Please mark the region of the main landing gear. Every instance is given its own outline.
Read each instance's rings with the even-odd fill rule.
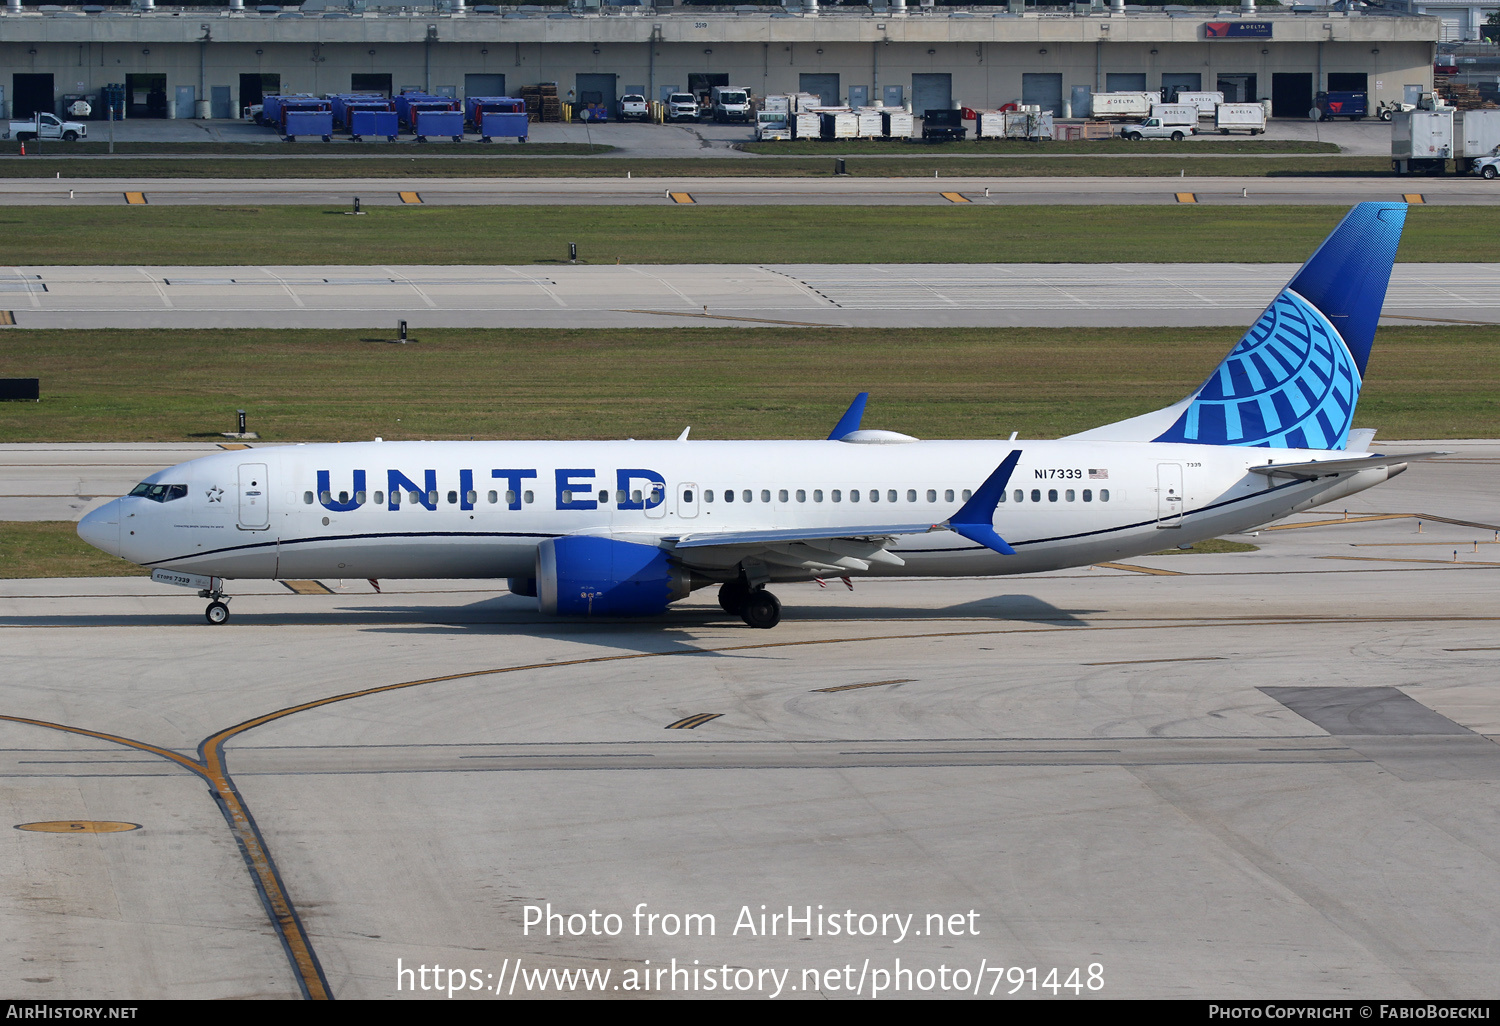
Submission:
[[[773,594],[763,588],[752,589],[742,579],[723,584],[720,589],[718,599],[725,612],[741,617],[747,625],[760,629],[769,629],[776,626],[781,618],[781,604]]]

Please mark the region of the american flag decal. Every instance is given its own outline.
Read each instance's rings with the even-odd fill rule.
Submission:
[[[1094,469],[1090,468],[1088,472],[1089,480],[1108,480],[1108,469]]]

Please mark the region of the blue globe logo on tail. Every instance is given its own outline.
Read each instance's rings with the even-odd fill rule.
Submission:
[[[1345,343],[1327,317],[1289,288],[1281,293],[1202,387],[1178,420],[1156,440],[1208,444],[1291,448],[1340,449],[1346,446],[1362,378]]]

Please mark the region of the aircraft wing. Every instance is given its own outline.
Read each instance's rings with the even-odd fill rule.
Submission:
[[[1014,549],[993,529],[994,510],[1022,453],[1015,449],[957,512],[941,523],[918,523],[834,526],[746,531],[689,533],[660,539],[660,545],[673,551],[685,564],[728,567],[748,558],[809,571],[867,570],[872,562],[903,566],[902,558],[887,549],[895,537],[946,530],[952,531],[1003,554],[1014,555]]]
[[[1406,464],[1412,461],[1447,455],[1452,451],[1429,451],[1400,454],[1383,454],[1368,456],[1289,463],[1270,463],[1248,467],[1251,472],[1269,476],[1277,475],[1309,480],[1369,469]]]

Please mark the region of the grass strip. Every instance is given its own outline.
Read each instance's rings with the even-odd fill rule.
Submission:
[[[1169,155],[1220,154],[1252,155],[1319,154],[1338,154],[1341,148],[1333,143],[1297,140],[1267,140],[1213,136],[1173,144],[1170,140],[1132,142],[1123,139],[1033,142],[1018,140],[983,139],[951,144],[933,145],[889,139],[799,140],[743,143],[738,148],[745,152],[764,155],[834,155],[881,156],[900,155],[916,158],[928,155],[956,156],[968,153],[1047,156],[1060,155],[1106,155],[1155,156],[1157,150],[1171,150]]]
[[[141,567],[93,548],[77,537],[75,523],[68,521],[40,521],[36,522],[0,522],[0,579],[60,577],[150,576]]]
[[[0,207],[0,228],[7,240],[6,263],[13,265],[129,264],[178,266],[268,264],[561,264],[574,241],[583,263],[698,264],[727,263],[883,263],[1302,262],[1347,212],[1347,206],[984,206],[980,204],[924,207],[878,206],[653,206],[371,206],[366,194],[366,217],[314,206]],[[1403,261],[1500,261],[1500,207],[1412,207],[1397,258]]]
[[[419,152],[407,157],[301,158],[296,157],[112,158],[0,157],[0,178],[231,178],[286,179],[451,177],[626,177],[791,177],[832,176],[833,154],[822,157],[790,157],[777,160],[734,158],[590,158],[466,157],[427,159]],[[934,172],[947,177],[1174,177],[1190,167],[1196,176],[1267,177],[1351,177],[1388,176],[1397,181],[1387,157],[1296,156],[1280,157],[1233,156],[1184,158],[1168,156],[1125,159],[1108,156],[1048,157],[954,157],[935,150],[924,161],[901,157],[856,157],[845,160],[848,174],[857,177],[928,177]]]
[[[0,442],[218,440],[241,408],[265,440],[440,439],[672,438],[691,424],[694,438],[822,438],[857,391],[873,393],[865,424],[931,438],[1056,437],[1163,407],[1194,390],[1243,334],[1238,328],[1152,329],[790,329],[769,327],[586,331],[421,329],[416,344],[396,347],[357,331],[4,331],[0,333],[0,376],[40,376],[43,402],[0,404]],[[1500,328],[1402,326],[1380,330],[1355,421],[1391,438],[1500,437],[1500,411],[1492,384],[1500,377]]]

